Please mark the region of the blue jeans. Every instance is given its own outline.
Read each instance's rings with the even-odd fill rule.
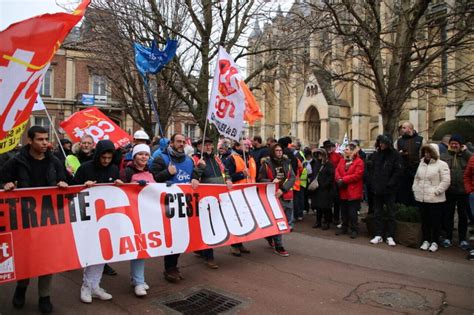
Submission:
[[[280,201],[285,213],[288,223],[288,224],[292,229],[294,226],[294,218],[293,201],[291,200],[285,200],[281,198],[280,197]]]
[[[136,285],[140,285],[145,283],[145,278],[144,274],[145,266],[145,260],[143,259],[136,259],[130,261],[130,268],[131,266],[130,272],[132,284],[136,286]]]

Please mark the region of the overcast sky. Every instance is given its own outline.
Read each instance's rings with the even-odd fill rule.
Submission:
[[[52,13],[65,11],[62,8],[56,5],[56,0],[0,0],[0,30],[3,30],[13,23],[32,17],[46,13]],[[66,2],[62,0],[61,3]]]

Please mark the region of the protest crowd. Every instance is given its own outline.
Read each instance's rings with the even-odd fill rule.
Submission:
[[[217,139],[203,138],[189,145],[184,135],[177,133],[168,138],[155,138],[153,143],[144,131],[138,130],[134,133],[133,144],[116,149],[111,140],[100,140],[95,146],[91,136],[85,135],[75,145],[66,139],[61,140],[57,148],[53,149],[50,143],[47,130],[36,125],[27,131],[28,144],[1,156],[0,183],[5,192],[19,188],[55,186],[67,190],[69,185],[83,185],[89,188],[100,183],[119,185],[134,183],[143,186],[153,183],[179,184],[188,183],[197,191],[201,183],[225,185],[229,188],[238,183],[276,183],[276,194],[291,229],[303,219],[314,220],[313,229],[335,229],[335,235],[347,235],[354,239],[359,235],[359,216],[363,202],[367,204],[375,222],[375,230],[370,243],[375,245],[385,241],[390,246],[396,246],[395,231],[395,214],[399,204],[418,207],[421,218],[423,241],[419,246],[421,250],[435,252],[441,247],[451,247],[454,243],[454,219],[457,212],[457,245],[464,250],[470,251],[468,226],[473,223],[472,213],[474,208],[474,158],[460,135],[450,135],[447,144],[426,143],[408,121],[401,126],[401,135],[395,144],[390,135],[378,135],[372,154],[365,153],[355,139],[339,145],[327,139],[320,148],[303,147],[301,143],[288,137],[263,139],[259,136],[237,142],[221,137]],[[86,266],[79,299],[85,303],[92,303],[93,298],[109,301],[113,297],[100,286],[102,274],[115,275],[115,270],[107,264]],[[131,284],[137,297],[146,296],[149,287],[145,281],[145,259],[130,260]],[[53,307],[49,297],[53,275],[39,276],[39,307],[42,313],[52,312]],[[179,254],[164,256],[164,279],[175,284],[183,279],[179,269]],[[29,283],[27,279],[18,281],[12,303],[17,308],[22,308]],[[265,239],[277,255],[288,258],[289,252],[285,249],[282,235],[275,235]],[[210,269],[218,269],[213,248],[195,252]],[[238,257],[251,252],[242,242],[230,246],[230,254]],[[474,254],[471,250],[467,258],[472,260]]]
[[[459,135],[446,135],[441,144],[429,143],[415,131],[412,122],[403,122],[398,140],[387,134],[379,135],[373,147],[362,150],[359,141],[345,138],[340,145],[327,138],[320,147],[308,146],[289,136],[278,138],[244,137],[244,121],[251,125],[263,117],[256,100],[231,56],[221,45],[218,49],[215,70],[205,121],[206,125],[201,139],[187,139],[182,133],[174,133],[168,140],[160,126],[157,107],[151,92],[147,75],[155,75],[174,58],[179,42],[167,37],[165,48],[159,51],[156,41],[149,47],[134,42],[135,64],[161,137],[153,137],[143,130],[124,131],[94,106],[72,114],[59,124],[64,132],[60,138],[45,106],[36,110],[45,110],[58,144],[53,148],[50,130],[28,123],[32,112],[42,99],[38,95],[42,80],[54,54],[67,35],[83,16],[91,0],[83,0],[72,14],[60,13],[35,17],[12,25],[0,34],[5,47],[0,47],[4,61],[0,74],[2,121],[0,153],[0,206],[0,282],[17,281],[11,304],[17,309],[24,308],[30,278],[38,276],[38,306],[41,313],[52,313],[51,287],[55,272],[83,268],[83,278],[78,298],[88,305],[95,299],[107,301],[114,297],[101,286],[102,275],[112,276],[118,273],[107,262],[130,261],[130,283],[135,297],[145,297],[150,288],[146,281],[146,268],[152,258],[163,256],[163,278],[170,283],[178,283],[185,279],[179,268],[182,252],[194,252],[212,271],[220,268],[213,247],[229,245],[229,254],[237,257],[252,254],[245,241],[265,238],[276,257],[290,257],[290,251],[284,237],[303,221],[311,220],[313,229],[334,230],[335,237],[356,239],[361,236],[359,217],[367,211],[375,226],[367,246],[385,243],[391,247],[397,246],[396,215],[402,207],[415,209],[421,220],[422,238],[417,248],[431,253],[455,245],[468,252],[467,259],[473,260],[468,227],[474,223],[474,148]],[[89,194],[120,191],[128,198],[125,188],[133,189],[133,203],[105,207],[105,198],[113,203],[120,199],[119,194],[93,199]],[[67,234],[71,243],[54,243],[47,253],[40,253],[42,242],[49,241],[43,234],[58,239]],[[99,233],[108,234],[107,250],[120,243],[119,258],[104,253]],[[173,231],[179,242],[181,234],[187,234],[179,248],[163,245]],[[112,207],[134,217],[122,225],[121,216],[107,213]],[[216,234],[214,228],[221,228],[218,242],[206,242],[203,235]],[[201,203],[208,207],[207,217],[198,214]],[[205,137],[208,124],[212,135],[220,133],[219,139]],[[133,240],[142,247],[128,253]],[[57,267],[57,257],[68,261]],[[54,244],[72,244],[55,249]],[[17,255],[22,251],[28,255],[33,253],[35,257]],[[209,194],[200,199],[200,191],[205,191]],[[25,141],[19,143],[27,126]],[[18,250],[13,255],[13,245],[16,241]],[[157,230],[142,228],[148,224]],[[238,227],[230,231],[231,223]],[[120,233],[128,228],[124,238]]]

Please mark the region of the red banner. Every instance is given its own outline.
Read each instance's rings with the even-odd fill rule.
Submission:
[[[82,136],[87,135],[91,135],[95,143],[105,139],[113,141],[116,148],[124,146],[131,142],[131,136],[123,130],[97,108],[92,107],[87,109],[77,112],[72,115],[66,120],[60,123],[61,128],[67,133],[73,142],[79,142]]]
[[[151,184],[142,187],[134,183],[121,186],[101,185],[92,187],[74,186],[62,190],[57,188],[22,189],[0,193],[0,283],[70,270],[101,263],[154,257],[193,251],[257,239],[290,231],[285,215],[275,194],[275,184],[254,184],[236,185],[229,191],[225,185],[201,185],[194,191],[189,184],[167,186],[163,184]]]
[[[0,153],[6,152],[15,148],[19,141],[28,121],[39,91],[44,74],[48,70],[50,61],[64,39],[70,31],[81,19],[90,0],[84,0],[73,14],[61,13],[42,15],[13,24],[0,33],[0,140]]]

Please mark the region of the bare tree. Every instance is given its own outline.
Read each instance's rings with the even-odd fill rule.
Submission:
[[[380,109],[384,131],[395,134],[404,104],[412,97],[420,97],[427,93],[437,92],[444,94],[450,86],[456,85],[456,89],[474,90],[474,70],[472,60],[474,34],[473,29],[473,3],[467,0],[453,1],[405,0],[381,0],[359,1],[340,0],[338,1],[306,1],[313,11],[309,18],[304,16],[306,24],[318,38],[317,48],[322,51],[328,48],[332,51],[330,63],[325,64],[319,60],[314,61],[315,75],[320,78],[330,79],[334,82],[355,82],[371,91]],[[353,67],[344,67],[344,48],[352,48]],[[456,65],[448,68],[449,62]]]
[[[248,51],[246,41],[252,23],[257,19],[262,22],[269,18],[275,8],[264,0],[227,1],[207,0],[196,1],[186,0],[167,1],[163,0],[97,0],[91,5],[93,10],[100,13],[94,23],[91,41],[102,47],[96,51],[103,70],[111,80],[123,99],[128,99],[130,105],[128,109],[134,119],[141,124],[150,122],[151,112],[144,98],[143,83],[134,69],[131,51],[132,42],[149,43],[154,39],[159,43],[164,43],[168,37],[179,40],[179,48],[173,62],[166,66],[164,70],[157,75],[156,80],[165,93],[172,93],[158,102],[161,123],[165,125],[174,105],[165,102],[174,99],[185,105],[203,130],[207,109],[212,67],[220,44],[232,54],[236,61],[251,54],[274,53],[281,51],[288,51],[293,43],[284,37],[272,46]],[[270,59],[249,75],[249,79],[262,71],[276,66],[275,57]],[[160,111],[167,109],[167,114]]]

